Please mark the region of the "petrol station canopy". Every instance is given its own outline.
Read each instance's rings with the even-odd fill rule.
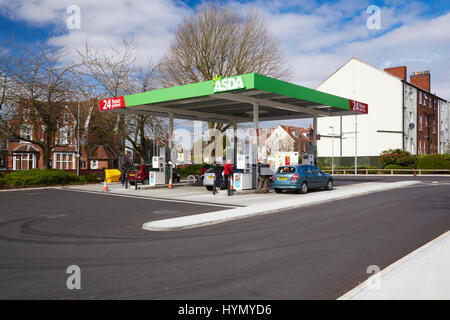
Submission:
[[[255,120],[253,113],[257,109],[258,121],[266,121],[348,115],[368,112],[368,105],[360,102],[322,92],[277,79],[253,73],[166,88],[119,97],[100,100],[100,111],[108,111],[160,116],[165,117],[170,114],[175,118],[183,119],[232,123],[240,123],[251,122]]]

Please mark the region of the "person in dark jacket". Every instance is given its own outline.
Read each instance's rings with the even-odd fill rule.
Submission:
[[[215,162],[214,164],[213,171],[215,175],[214,187],[216,188],[216,192],[218,192],[220,191],[220,187],[222,183],[223,179],[222,178],[222,174],[223,170],[219,163]]]
[[[127,168],[130,167],[130,163],[127,161],[123,161],[121,165],[121,170],[120,168],[121,174],[121,178],[120,178],[122,187],[125,183],[126,176],[127,170]]]

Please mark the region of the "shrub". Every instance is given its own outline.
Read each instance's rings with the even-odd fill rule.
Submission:
[[[39,186],[43,186],[63,184],[69,184],[80,183],[80,178],[74,174],[62,170],[48,169],[49,170],[31,169],[33,170],[14,171],[2,178],[3,185],[16,187]]]
[[[86,175],[80,176],[80,182],[83,183],[90,183],[95,182],[97,181],[97,177],[96,174],[88,174],[90,175]]]
[[[201,169],[204,164],[192,164],[194,165],[189,165],[183,168],[176,169],[176,172],[182,177],[186,177],[190,175],[199,175]]]
[[[422,155],[418,157],[417,164],[417,168],[420,169],[450,169],[450,154],[433,154],[429,155]]]
[[[400,149],[396,149],[394,150],[390,149],[382,152],[379,157],[379,161],[381,165],[385,168],[389,165],[393,164],[396,165],[403,167],[415,167],[416,162],[417,160],[415,156],[410,154],[409,152]]]

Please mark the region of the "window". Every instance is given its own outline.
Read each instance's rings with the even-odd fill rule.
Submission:
[[[90,163],[90,168],[93,169],[98,169],[98,161],[96,160],[91,160]]]
[[[76,169],[76,165],[75,161],[76,157],[75,158],[75,153],[54,153],[54,158],[53,167],[54,169],[67,170],[72,170]]]
[[[31,153],[25,153],[21,154],[13,154],[13,170],[27,170],[36,168],[36,159],[35,154]]]
[[[419,91],[419,104],[423,105],[421,104],[423,104],[422,97],[422,93],[423,92]]]
[[[433,134],[436,134],[436,122],[437,121],[433,120]]]
[[[29,120],[30,116],[30,112],[28,108],[24,108],[22,112],[23,112],[23,121],[26,122]]]
[[[285,167],[280,167],[277,172],[278,173],[282,174],[283,173],[294,173],[295,171],[295,167],[287,166]]]
[[[8,150],[8,140],[4,139],[6,140],[0,140],[0,150],[6,150],[4,151]]]
[[[30,124],[23,124],[20,130],[20,135],[23,139],[32,140],[33,134],[33,126]],[[23,143],[29,143],[29,141],[25,141],[26,140],[22,141],[19,142]]]
[[[419,115],[419,125],[418,128],[420,132],[422,129],[422,115]]]
[[[59,144],[63,145],[67,145],[72,144],[72,131],[70,126],[63,126],[65,127],[61,127],[59,133]]]

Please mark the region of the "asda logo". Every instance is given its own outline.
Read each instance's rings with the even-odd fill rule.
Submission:
[[[216,76],[213,80],[214,89],[214,93],[227,91],[239,89],[244,89],[245,87],[242,76],[230,77],[222,79],[221,78],[220,76],[216,75]]]

